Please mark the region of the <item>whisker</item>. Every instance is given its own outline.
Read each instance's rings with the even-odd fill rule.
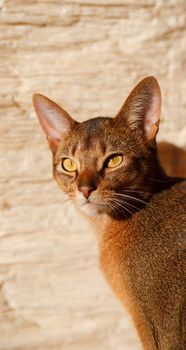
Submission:
[[[112,204],[108,201],[107,200],[107,204],[111,210],[114,214],[115,215],[117,216],[117,212],[115,212],[115,208],[114,208],[113,204]]]
[[[120,206],[121,207],[125,208],[125,204],[126,205],[128,204],[125,202],[114,199],[114,202]]]
[[[128,188],[126,189],[125,187],[124,192],[132,192],[142,194],[140,193],[147,194],[151,194],[151,192],[145,191],[134,190],[129,188],[128,190]]]
[[[134,214],[134,213],[127,209],[127,208],[123,205],[127,203],[124,203],[116,199],[112,198],[109,198],[112,200],[108,202],[112,203],[112,206],[114,203],[114,206],[115,210],[120,211],[121,214],[122,212],[122,215],[125,215],[125,211],[127,211],[131,213],[129,214]],[[124,211],[121,209],[122,207],[124,210]]]
[[[50,202],[53,204],[61,202],[61,203],[65,203],[70,201],[70,199],[68,198],[61,198],[57,200]]]
[[[136,208],[134,209],[140,210],[141,208],[133,205],[130,203],[128,203],[124,202],[124,204],[130,206],[132,208]],[[123,202],[119,197],[117,200],[117,202],[123,204]]]
[[[161,180],[150,178],[148,178],[152,181],[164,183],[169,183],[174,182],[174,179],[166,180]]]
[[[123,194],[119,193],[114,193],[111,195],[116,196],[123,197],[124,198],[128,198],[132,200],[137,201],[144,204],[148,204],[149,203],[141,199],[128,195],[121,193]]]
[[[117,216],[117,213],[115,214],[115,206],[114,208],[113,204],[111,204],[108,200],[107,202],[108,206],[110,207],[111,211],[113,211],[116,216]]]
[[[106,201],[109,206],[113,212],[115,216],[116,215],[118,217],[117,211],[119,210],[123,215],[124,213],[125,219],[126,217],[125,213],[122,212],[124,211],[122,211],[117,207],[114,205],[112,197],[110,201],[107,197],[108,200]]]
[[[141,209],[135,206],[130,203],[123,202],[121,198],[116,198],[118,199],[111,197],[109,197],[109,202],[111,201],[113,206],[113,202],[114,204],[115,210],[121,211],[119,212],[122,213],[126,218],[125,212],[126,214],[126,211],[132,215],[136,214],[135,213],[134,209],[139,210]],[[144,225],[140,218],[138,216],[138,221],[143,227]],[[122,207],[125,210],[121,210]],[[132,211],[129,209],[130,207],[132,210]],[[117,207],[119,206],[120,208]]]
[[[129,212],[132,216],[134,213],[130,211],[130,210],[120,203],[118,202],[116,202],[119,206],[128,212]],[[124,214],[122,211],[121,212]],[[125,204],[126,206],[126,203]],[[119,208],[118,207],[118,209],[119,209]]]
[[[115,202],[116,204],[123,207],[123,209],[127,211],[133,216],[134,212],[132,212],[122,204],[118,202],[119,203]],[[144,225],[144,224],[138,216],[138,221],[143,227]],[[123,203],[128,206],[130,205],[127,203]],[[124,214],[123,211],[122,213]]]
[[[130,192],[130,191],[133,192],[146,193],[151,194],[151,192],[145,191],[144,192],[144,187],[139,187],[135,188],[131,187],[124,187],[123,189],[124,193],[125,191]],[[108,192],[110,192],[109,190]]]
[[[116,204],[116,206],[114,206],[114,207],[116,211],[119,211],[121,214],[125,216],[126,219],[126,216],[124,211],[118,207],[118,203],[117,202],[114,202],[114,204]],[[125,210],[125,207],[122,208]],[[113,202],[112,202],[113,203]]]

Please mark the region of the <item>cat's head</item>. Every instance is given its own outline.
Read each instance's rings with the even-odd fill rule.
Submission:
[[[90,119],[84,122],[79,123],[72,118],[68,113],[55,103],[43,95],[37,94],[33,96],[34,106],[40,123],[47,136],[48,142],[53,155],[53,171],[54,177],[63,191],[70,197],[78,209],[89,215],[95,215],[105,213],[111,216],[118,217],[126,217],[140,208],[148,197],[148,178],[152,171],[153,165],[152,152],[155,142],[155,137],[158,130],[161,101],[160,89],[156,79],[153,77],[147,77],[138,84],[131,93],[117,114],[114,118],[101,117]]]

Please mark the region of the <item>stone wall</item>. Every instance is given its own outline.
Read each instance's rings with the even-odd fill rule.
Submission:
[[[47,95],[63,105],[78,121],[100,115],[114,115],[120,107],[133,85],[146,75],[156,75],[162,88],[163,104],[162,118],[159,139],[173,142],[182,147],[186,139],[185,115],[186,99],[186,0],[53,0],[0,0],[0,7],[0,140],[0,157],[1,161],[0,174],[0,302],[0,350],[103,350],[140,349],[140,345],[130,320],[105,283],[97,265],[97,250],[95,238],[74,212],[62,203],[62,194],[52,179],[51,172],[51,158],[42,132],[38,126],[31,102],[32,92],[40,92]]]

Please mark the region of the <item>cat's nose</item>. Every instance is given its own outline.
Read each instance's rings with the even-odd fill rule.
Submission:
[[[79,191],[82,192],[83,196],[86,198],[88,198],[90,196],[91,192],[95,190],[96,188],[96,186],[90,185],[84,185],[79,187]]]

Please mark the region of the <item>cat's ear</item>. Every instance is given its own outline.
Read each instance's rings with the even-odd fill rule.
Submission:
[[[41,126],[45,133],[47,137],[51,151],[55,153],[59,143],[63,138],[65,134],[67,134],[74,126],[77,122],[74,121],[69,114],[58,105],[54,102],[45,96],[40,94],[33,94],[33,104],[38,118]]]
[[[143,128],[147,142],[150,143],[153,141],[158,131],[159,123],[160,119],[161,103],[161,94],[159,85],[157,81],[154,77],[150,76],[144,79],[134,88],[130,94],[122,107],[118,113],[115,119],[123,118],[127,124],[131,129]]]

